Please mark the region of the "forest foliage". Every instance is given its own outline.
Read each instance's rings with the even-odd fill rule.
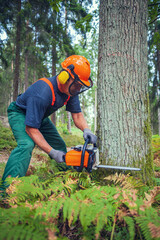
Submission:
[[[50,160],[47,155],[39,154],[36,157],[36,162],[29,166],[27,177],[17,178],[10,178],[6,184],[11,184],[6,191],[6,195],[1,194],[0,201],[0,227],[1,239],[70,239],[117,239],[145,239],[147,240],[160,238],[160,214],[159,210],[160,202],[160,167],[159,163],[160,159],[160,136],[153,136],[152,144],[154,156],[155,172],[152,186],[148,186],[138,177],[132,176],[132,172],[125,173],[121,172],[104,172],[99,170],[95,170],[90,174],[84,171],[79,173],[72,169],[66,172],[60,172],[54,160]],[[0,145],[1,149],[7,150],[4,146],[8,146],[11,141],[14,147],[15,140],[12,137],[11,130],[1,126],[0,137],[6,135],[5,143]],[[11,147],[7,151],[11,151]]]
[[[89,240],[94,239],[114,239],[119,240],[123,239],[140,240],[160,239],[160,163],[160,138],[157,134],[152,137],[152,143],[154,158],[154,173],[153,184],[149,186],[138,177],[132,176],[132,172],[112,172],[94,171],[90,174],[84,171],[80,174],[74,170],[63,172],[59,171],[58,166],[45,155],[41,154],[36,154],[36,162],[30,165],[27,176],[22,178],[10,178],[6,184],[10,184],[5,195],[2,190],[0,197],[0,239],[5,240],[14,239],[77,239]],[[22,92],[37,79],[43,76],[51,76],[60,71],[60,62],[70,54],[80,54],[88,58],[91,64],[94,87],[85,95],[80,96],[81,105],[84,113],[93,129],[94,121],[93,114],[95,101],[98,53],[98,10],[91,12],[91,1],[65,1],[55,0],[44,1],[38,0],[22,1],[21,10],[18,9],[18,1],[7,1],[1,1],[0,10],[0,29],[0,33],[6,33],[7,37],[0,42],[0,114],[5,116],[8,104],[13,100],[13,78],[18,75],[18,93]],[[148,7],[149,16],[148,21],[148,69],[152,128],[154,133],[158,134],[158,121],[160,74],[159,62],[160,56],[159,38],[160,40],[159,2],[150,0]],[[82,137],[69,133],[66,124],[66,115],[63,108],[57,114],[57,122],[62,135],[68,147],[83,143]],[[0,125],[0,151],[10,151],[17,145],[10,130]],[[19,44],[19,69],[16,73],[16,44]],[[18,25],[21,37],[16,41]],[[1,176],[4,169],[4,163],[0,164]],[[78,43],[74,40],[80,35]]]
[[[94,83],[94,87],[88,91],[88,94],[83,94],[80,98],[82,109],[86,118],[89,119],[90,126],[94,129],[96,118],[96,92],[98,53],[98,32],[99,28],[98,23],[99,18],[98,14],[99,0],[90,1],[73,0],[71,1],[66,0],[48,1],[35,0],[25,1],[7,1],[1,1],[0,10],[0,90],[0,115],[6,115],[9,103],[13,100],[14,88],[14,78],[18,79],[17,86],[17,94],[24,92],[26,88],[39,78],[44,77],[50,77],[58,73],[61,69],[60,64],[68,55],[75,54],[83,55],[91,62],[91,77]],[[151,111],[151,118],[153,133],[159,134],[158,111],[159,107],[160,65],[160,22],[159,18],[160,14],[160,5],[158,0],[148,0],[148,71],[149,91]],[[18,27],[20,28],[19,35],[19,64],[18,77],[15,78],[16,72],[16,50],[17,46],[16,37],[16,31]],[[67,115],[64,108],[56,112],[57,122],[67,122]],[[19,14],[18,7],[18,2],[21,2],[21,9]],[[20,16],[20,24],[18,25],[18,16]]]
[[[98,45],[97,23],[94,22],[96,18],[98,10],[92,10],[92,1],[70,1],[66,0],[50,1],[33,0],[27,1],[5,1],[1,1],[0,10],[0,38],[0,108],[0,115],[7,115],[7,108],[11,101],[15,100],[17,95],[24,92],[27,88],[30,85],[38,79],[44,77],[50,77],[59,73],[61,69],[61,63],[68,55],[77,54],[85,56],[90,61],[92,70],[92,76],[95,85],[93,89],[89,91],[87,97],[84,93],[80,98],[81,104],[84,113],[89,119],[92,127],[94,120],[93,114],[94,108],[90,108],[90,113],[88,114],[89,105],[94,105],[96,80]],[[66,123],[67,121],[67,115],[64,108],[63,108],[56,112],[57,119],[57,123],[61,122]],[[7,88],[7,92],[3,90]]]

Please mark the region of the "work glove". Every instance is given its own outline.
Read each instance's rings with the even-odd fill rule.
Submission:
[[[57,163],[61,163],[65,161],[65,158],[64,157],[66,153],[62,151],[56,150],[52,148],[50,152],[49,153],[49,157],[50,155],[51,159],[54,159]]]
[[[93,134],[91,130],[86,128],[85,128],[83,132],[83,137],[85,141],[88,137],[89,139],[89,143],[96,144],[97,140],[97,136]]]

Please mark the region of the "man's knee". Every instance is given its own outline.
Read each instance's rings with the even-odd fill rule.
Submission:
[[[20,148],[24,150],[25,151],[32,151],[35,145],[36,144],[32,141],[20,141],[22,142],[18,142],[20,143],[18,144]]]

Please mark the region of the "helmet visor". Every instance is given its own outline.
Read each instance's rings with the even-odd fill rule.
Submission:
[[[87,90],[93,86],[93,83],[91,79],[89,77],[88,81],[90,82],[89,86],[88,86],[79,79],[78,80],[76,79],[73,81],[69,87],[69,93],[73,96],[77,95]]]

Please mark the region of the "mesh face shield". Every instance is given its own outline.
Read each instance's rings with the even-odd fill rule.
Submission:
[[[93,83],[90,77],[89,77],[88,81],[85,82],[88,84],[86,84],[80,80],[78,76],[74,71],[73,68],[74,70],[74,66],[72,65],[71,64],[68,68],[71,72],[74,77],[74,80],[69,87],[69,93],[73,96],[77,95],[87,90],[93,86]]]
[[[78,77],[78,79],[74,79],[74,80],[69,87],[69,92],[72,96],[77,95],[87,90],[93,86],[93,83],[91,79],[89,77],[88,82],[89,80],[90,84],[89,86],[85,85]]]

